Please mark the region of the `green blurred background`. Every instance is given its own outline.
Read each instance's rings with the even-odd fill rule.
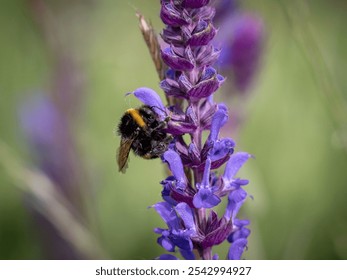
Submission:
[[[345,115],[347,48],[347,1],[296,1],[244,0],[243,9],[257,13],[263,18],[266,28],[266,42],[260,70],[246,108],[247,118],[237,137],[238,149],[252,153],[256,159],[248,163],[239,175],[251,181],[246,190],[255,197],[246,202],[240,216],[251,219],[251,233],[248,251],[243,256],[247,259],[347,259],[347,148]],[[63,47],[71,53],[83,76],[82,108],[75,120],[73,132],[77,140],[79,152],[87,170],[89,189],[85,192],[91,194],[88,205],[94,231],[108,259],[152,259],[165,251],[155,242],[157,237],[152,228],[164,225],[155,211],[146,207],[160,201],[160,181],[166,176],[159,160],[149,162],[132,156],[126,175],[118,173],[114,156],[120,140],[114,134],[114,129],[124,110],[139,103],[133,98],[123,96],[128,92],[143,86],[154,88],[159,92],[158,79],[147,49],[139,30],[135,10],[140,10],[159,31],[162,27],[159,17],[159,1],[141,0],[45,1],[58,29],[51,31],[52,38],[59,37]],[[31,6],[34,1],[14,0],[10,1],[2,0],[0,12],[0,136],[15,155],[32,167],[33,161],[18,120],[18,107],[37,92],[48,92],[54,73],[54,57]],[[34,223],[32,213],[16,183],[4,168],[6,159],[0,167],[0,259],[41,259],[45,258],[38,226]],[[222,259],[226,253],[226,244],[216,249]]]

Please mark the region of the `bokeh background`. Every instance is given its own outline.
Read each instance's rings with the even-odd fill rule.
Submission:
[[[161,94],[157,75],[138,27],[135,11],[140,10],[159,32],[162,27],[159,17],[159,1],[129,0],[125,1],[103,0],[48,1],[40,0],[2,0],[0,12],[0,241],[0,259],[92,258],[131,259],[152,259],[164,252],[157,243],[153,228],[164,225],[158,215],[147,207],[160,200],[160,182],[166,174],[159,160],[147,161],[131,156],[130,167],[125,175],[118,173],[115,156],[120,139],[113,132],[122,113],[128,108],[140,104],[133,98],[123,94],[143,86],[154,88]],[[243,257],[247,259],[347,259],[347,132],[346,128],[347,2],[343,0],[325,1],[321,0],[297,1],[243,0],[241,4],[242,9],[259,15],[263,20],[266,32],[260,66],[243,108],[245,119],[235,136],[239,149],[254,154],[255,159],[247,163],[240,176],[251,180],[247,190],[254,198],[246,202],[240,216],[251,219],[251,233],[248,250]],[[216,248],[222,259],[226,253],[226,244]],[[39,107],[52,101],[55,107]],[[61,209],[74,208],[67,214]],[[230,104],[231,119],[234,105]],[[225,93],[221,99],[229,99]]]

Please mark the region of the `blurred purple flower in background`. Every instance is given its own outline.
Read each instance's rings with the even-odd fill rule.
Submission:
[[[255,75],[259,67],[260,59],[262,55],[265,31],[264,25],[262,19],[258,16],[242,10],[239,6],[239,1],[220,0],[215,2],[217,22],[219,26],[219,31],[213,43],[222,48],[221,55],[217,63],[222,72],[232,77],[232,82],[236,90],[243,92],[249,90]]]
[[[258,16],[245,13],[240,14],[236,14],[223,22],[216,40],[222,47],[221,57],[217,65],[224,71],[230,71],[233,76],[233,82],[236,89],[242,92],[248,90],[258,69],[261,55],[264,36],[264,27],[262,21]]]
[[[77,178],[75,172],[76,159],[74,158],[73,141],[69,128],[68,119],[60,111],[52,100],[49,95],[38,94],[21,106],[20,117],[21,125],[28,141],[33,149],[33,155],[41,169],[61,188],[60,191],[70,198],[74,197],[73,201],[77,204],[78,192],[76,182]]]
[[[66,119],[57,108],[49,96],[41,94],[37,94],[20,108],[20,122],[26,138],[31,148],[31,153],[41,171],[57,186],[57,191],[63,195],[73,206],[74,215],[82,215],[82,205],[79,181],[75,155],[73,140],[69,131],[69,127]],[[59,233],[50,221],[37,212],[32,212],[33,217],[38,226],[37,229],[43,244],[43,249],[47,258],[52,259],[77,259],[87,257],[79,255],[69,243]]]
[[[38,24],[39,30],[53,58],[53,70],[49,88],[46,93],[36,93],[20,106],[19,111],[20,123],[32,157],[35,161],[35,164],[53,184],[58,196],[61,196],[69,213],[79,223],[88,229],[90,221],[85,204],[89,194],[89,187],[85,169],[80,158],[73,127],[83,102],[82,98],[83,88],[82,74],[78,69],[75,55],[71,50],[70,46],[65,46],[62,39],[56,31],[60,28],[61,22],[57,13],[49,4],[41,0],[28,0],[28,6]],[[38,212],[33,211],[32,215],[37,225],[37,232],[41,238],[45,255],[49,259],[82,259],[96,257],[80,251],[68,233],[61,232],[57,225],[56,221],[50,219]],[[72,224],[65,224],[66,227],[72,227]],[[69,222],[62,219],[63,224]],[[62,8],[70,8],[63,5]]]
[[[224,86],[221,91],[223,96],[223,101],[229,105],[233,104],[233,118],[226,125],[223,129],[222,134],[229,135],[231,132],[235,137],[239,134],[239,130],[246,118],[247,114],[245,107],[250,96],[254,93],[253,86],[255,82],[261,66],[261,62],[264,50],[265,34],[265,27],[262,19],[257,14],[244,11],[241,7],[241,1],[237,0],[221,0],[215,2],[216,12],[216,21],[219,27],[219,31],[214,40],[214,44],[221,49],[221,53],[220,58],[215,65],[227,79]]]

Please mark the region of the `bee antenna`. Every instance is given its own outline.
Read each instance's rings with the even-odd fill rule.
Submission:
[[[131,99],[127,97],[132,93],[128,93],[124,95],[125,102],[127,103],[128,107],[131,107],[131,103],[130,105],[131,102]]]

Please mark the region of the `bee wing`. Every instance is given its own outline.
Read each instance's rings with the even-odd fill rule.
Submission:
[[[129,153],[131,148],[131,146],[134,140],[134,138],[124,138],[122,137],[121,139],[120,146],[117,151],[117,161],[119,169],[119,172],[125,173],[126,170],[128,166],[129,157]]]

